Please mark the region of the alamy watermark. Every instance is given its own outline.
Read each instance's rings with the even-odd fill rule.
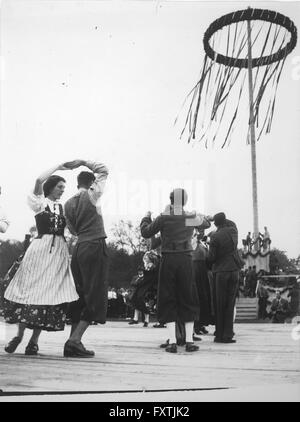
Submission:
[[[101,199],[101,205],[106,215],[117,216],[121,216],[125,215],[129,218],[141,217],[145,215],[147,211],[152,211],[156,215],[165,211],[167,205],[170,204],[170,193],[177,188],[184,188],[188,196],[186,209],[191,210],[201,213],[205,213],[205,185],[203,179],[155,179],[151,180],[139,179],[130,179],[127,172],[117,174],[116,178],[108,180],[105,190],[105,194]]]

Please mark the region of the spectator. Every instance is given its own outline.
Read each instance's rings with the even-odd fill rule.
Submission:
[[[142,319],[144,319],[144,327],[148,327],[150,316],[147,309],[144,301],[139,294],[139,290],[142,285],[144,281],[144,272],[143,267],[139,267],[138,271],[138,275],[134,277],[131,283],[132,288],[132,292],[129,299],[132,307],[134,308],[134,315],[132,320],[127,324],[132,325],[139,323],[139,316],[142,312]]]
[[[269,295],[267,290],[263,284],[263,280],[258,280],[257,289],[256,288],[256,293],[258,300],[258,319],[263,319],[263,320],[268,316],[267,309],[268,299]]]
[[[251,279],[252,268],[250,265],[247,270],[246,268],[245,275],[245,286],[244,293],[245,297],[249,297],[250,295],[251,287],[251,283],[250,279]]]
[[[248,248],[248,252],[250,252],[252,247],[252,243],[251,232],[248,232],[248,234],[246,238],[246,243]]]
[[[123,292],[124,294],[124,289],[120,288],[122,289],[117,289],[116,293],[116,297],[115,301],[116,305],[115,307],[116,317],[119,317],[124,318],[126,314],[126,302]]]
[[[290,312],[290,309],[289,304],[287,300],[281,297],[281,293],[280,290],[277,290],[275,299],[272,301],[270,314],[273,323],[284,323]]]
[[[291,317],[299,316],[300,314],[300,277],[298,277],[297,280],[292,289],[288,294],[288,297],[290,297],[290,305]]]
[[[249,276],[249,282],[250,292],[249,296],[253,298],[255,297],[255,295],[257,284],[257,278],[256,265],[254,265],[251,270]]]

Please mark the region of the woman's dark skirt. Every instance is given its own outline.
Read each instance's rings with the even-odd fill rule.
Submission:
[[[60,331],[64,330],[66,318],[66,313],[68,308],[68,304],[50,305],[34,305],[20,304],[5,300],[4,301],[4,318],[6,323],[13,324],[21,323],[26,324],[26,327],[30,329],[39,329],[47,331]]]
[[[200,306],[200,313],[199,320],[194,325],[198,327],[210,325],[215,323],[211,303],[212,303],[211,298],[211,293],[209,281],[207,268],[205,262],[206,261],[197,260],[193,261],[194,267],[194,275],[198,293]]]

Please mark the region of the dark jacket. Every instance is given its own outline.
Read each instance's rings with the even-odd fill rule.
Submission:
[[[239,271],[240,269],[237,258],[238,250],[237,252],[238,237],[238,233],[236,225],[231,220],[226,220],[226,223],[218,228],[216,232],[211,236],[208,255],[207,261],[209,266],[211,266],[213,272],[220,272]]]
[[[193,249],[191,241],[193,233],[195,227],[207,228],[210,227],[210,222],[203,216],[198,216],[194,213],[188,213],[184,211],[182,215],[175,215],[172,208],[170,208],[168,213],[161,213],[153,222],[150,217],[144,217],[141,222],[140,229],[141,227],[141,233],[144,238],[150,238],[159,232],[161,235],[161,253],[192,253]]]

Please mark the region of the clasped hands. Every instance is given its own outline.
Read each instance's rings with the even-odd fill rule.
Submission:
[[[81,166],[85,165],[86,163],[86,161],[79,159],[77,159],[72,161],[66,162],[64,163],[59,166],[59,170],[72,170]]]

